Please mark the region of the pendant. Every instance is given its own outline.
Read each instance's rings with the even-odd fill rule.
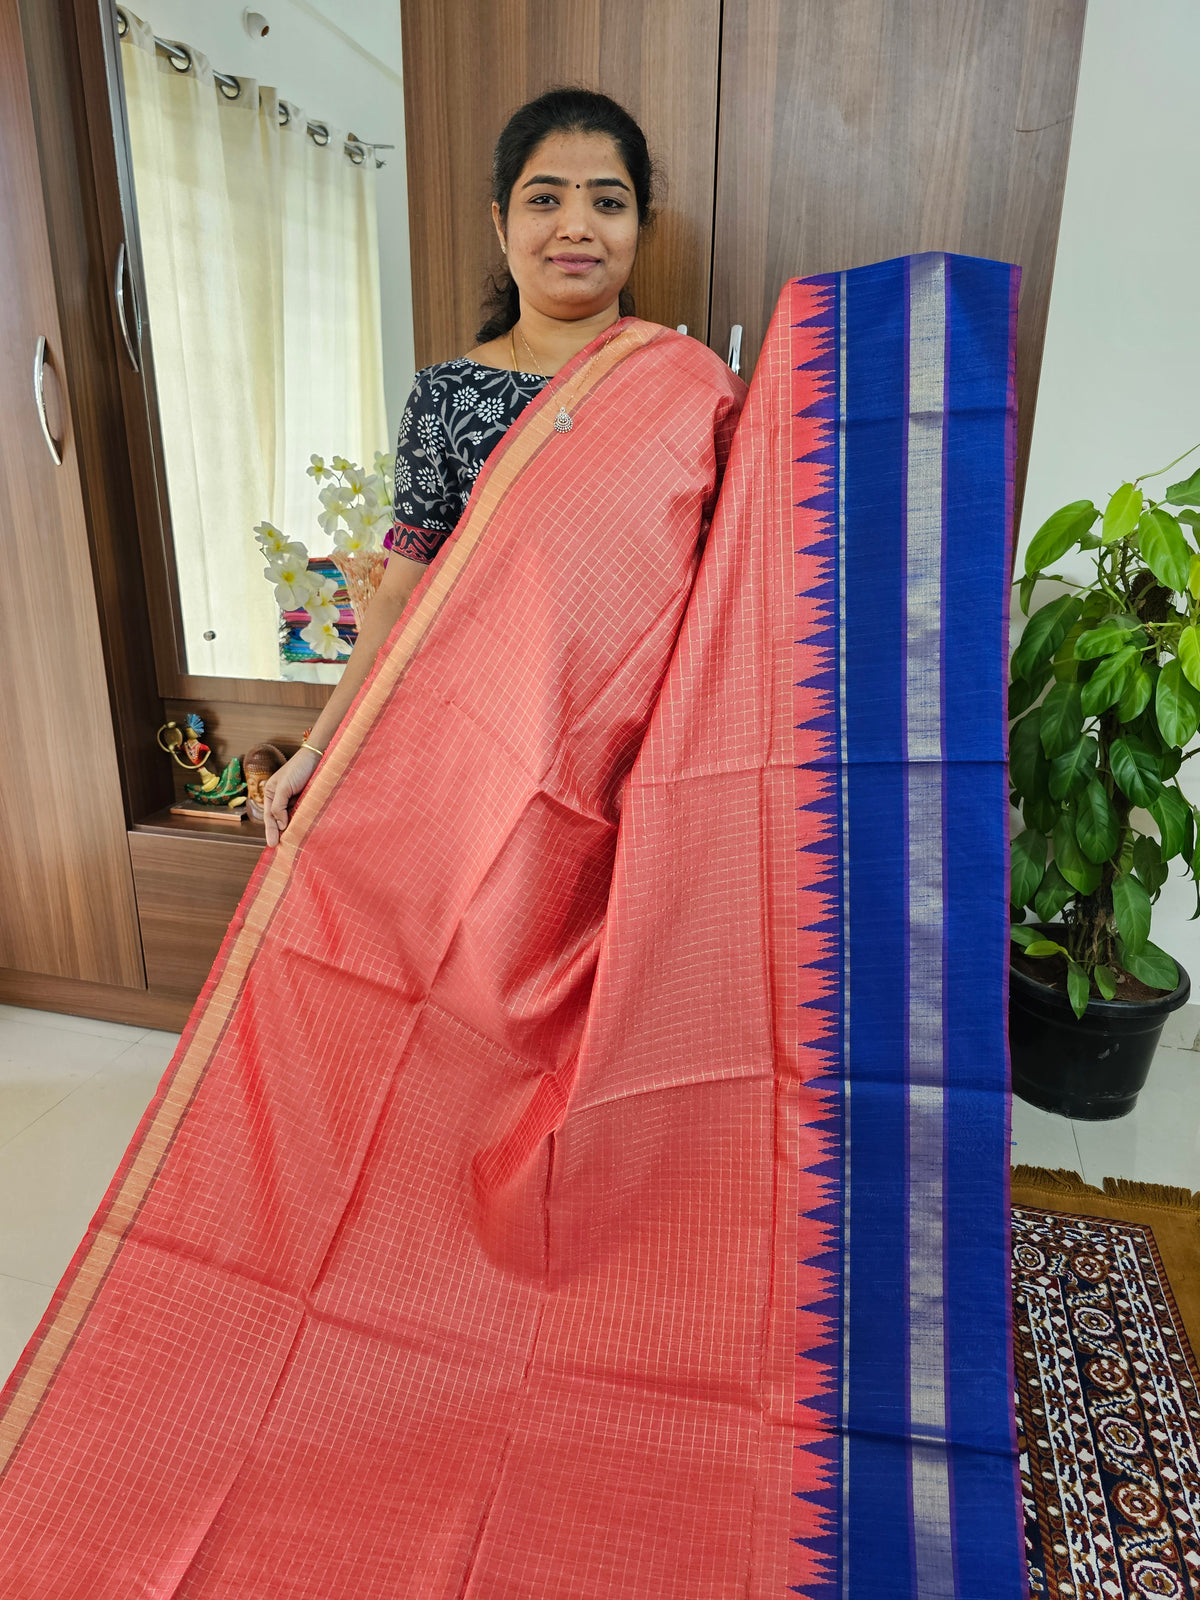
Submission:
[[[555,419],[554,426],[555,431],[561,434],[569,432],[573,427],[573,418],[563,405],[559,410]]]

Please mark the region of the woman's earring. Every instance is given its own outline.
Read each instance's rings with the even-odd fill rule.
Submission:
[[[502,241],[501,246],[502,254],[506,256],[507,252],[506,246]]]

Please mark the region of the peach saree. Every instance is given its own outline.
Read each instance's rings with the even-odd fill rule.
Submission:
[[[946,326],[971,323],[978,391],[961,396],[992,478],[975,532],[989,583],[1004,564],[1011,433],[1010,269],[939,256],[940,275],[906,263],[786,287],[716,501],[744,391],[705,348],[654,325],[624,318],[576,359],[514,425],[487,463],[463,520],[414,597],[275,850],[265,853],[155,1101],[0,1405],[0,1590],[10,1600],[749,1600],[786,1595],[1016,1597],[1020,1578],[1004,1319],[1003,1028],[987,1002],[966,1062],[941,1034],[935,1096],[924,1036],[882,1020],[878,1052],[897,1069],[858,1084],[862,1167],[849,1156],[849,838],[859,718],[877,747],[869,781],[907,783],[909,736],[848,689],[839,626],[864,624],[836,499],[850,482],[844,359],[887,340],[908,387],[877,399],[910,455],[926,447],[912,430],[912,319],[941,329],[941,450],[955,429]],[[984,688],[959,804],[989,828],[1002,798],[1002,723]],[[938,949],[926,901],[853,950],[864,972],[885,937],[925,951],[909,978],[927,996]],[[860,1237],[868,1260],[874,1208],[895,1236],[898,1262],[849,1275]],[[975,1342],[936,1305],[935,1257],[943,1293],[975,1297]],[[953,1153],[956,1072],[971,1080],[965,1149]],[[895,1381],[870,1351],[895,1329],[908,1363]],[[983,1254],[970,1284],[958,1281],[959,1218]],[[999,686],[1001,601],[978,646]],[[1001,857],[971,889],[1005,905]],[[941,661],[948,644],[935,628],[903,647]],[[953,750],[918,755],[939,785]],[[875,1334],[848,1336],[853,1317],[879,1319]],[[895,840],[885,804],[874,842]]]

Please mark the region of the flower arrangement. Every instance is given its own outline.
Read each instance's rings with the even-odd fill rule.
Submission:
[[[322,456],[311,455],[307,473],[320,488],[318,524],[332,539],[332,559],[343,574],[358,628],[387,563],[382,540],[392,521],[392,457],[376,451],[372,472],[336,454],[327,466]],[[305,611],[310,619],[299,636],[322,659],[336,661],[349,654],[352,647],[337,631],[340,612],[334,598],[338,588],[333,579],[310,572],[308,547],[265,520],[256,525],[253,533],[268,563],[263,575],[274,585],[276,600],[282,611]]]
[[[1200,477],[1200,470],[1152,498],[1142,486],[1159,472],[1120,485],[1102,510],[1090,500],[1075,501],[1052,514],[1031,542],[1020,587],[1021,608],[1027,612],[1035,585],[1046,576],[1064,591],[1031,614],[1010,664],[1010,777],[1025,826],[1012,841],[1012,903],[1018,918],[1028,906],[1043,925],[1061,917],[1058,939],[1019,921],[1012,934],[1028,958],[1065,957],[1068,998],[1081,1017],[1093,992],[1104,1000],[1117,999],[1126,974],[1153,990],[1171,992],[1180,980],[1175,960],[1149,940],[1152,906],[1176,857],[1195,886],[1200,918],[1200,810],[1189,801],[1177,778],[1182,763],[1200,752],[1194,743],[1200,723]],[[1084,583],[1047,570],[1074,549],[1082,553],[1089,569]]]

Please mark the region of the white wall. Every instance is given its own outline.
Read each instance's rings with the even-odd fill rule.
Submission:
[[[328,122],[362,139],[396,146],[380,155],[386,164],[377,172],[384,375],[390,437],[394,440],[414,369],[399,0],[355,0],[351,5],[332,0],[257,0],[271,27],[265,39],[252,40],[243,26],[243,0],[132,0],[131,9],[161,37],[195,46],[218,71],[253,77],[300,106],[311,120]]]
[[[1023,517],[1018,572],[1023,566],[1024,548],[1046,515],[1064,503],[1088,497],[1100,505],[1121,482],[1155,470],[1200,440],[1200,129],[1195,97],[1195,63],[1200,57],[1200,2],[1192,0],[1089,0],[1076,111]],[[1155,908],[1153,938],[1188,967],[1200,998],[1200,922],[1188,923],[1196,898],[1176,863]],[[1200,803],[1199,755],[1181,768],[1180,782],[1192,803]],[[1155,481],[1160,487],[1200,465],[1200,452],[1186,467]]]

